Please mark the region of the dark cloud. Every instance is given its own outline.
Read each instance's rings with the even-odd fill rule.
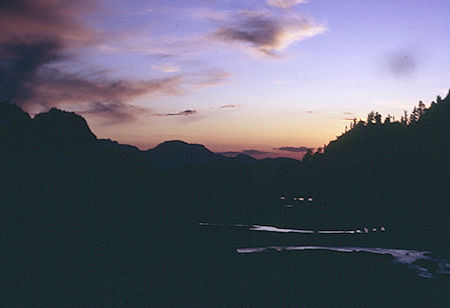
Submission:
[[[298,153],[301,152],[305,152],[310,149],[311,151],[312,149],[313,148],[308,148],[303,146],[299,147],[295,147],[288,146],[284,147],[274,148],[274,150],[283,151]]]
[[[190,109],[179,112],[174,113],[170,113],[160,114],[162,113],[157,114],[153,114],[153,115],[158,116],[186,116],[193,115],[199,113],[195,110],[191,110]]]
[[[112,80],[107,78],[107,72],[86,70],[82,73],[70,73],[50,66],[54,64],[59,64],[64,61],[68,61],[72,59],[64,53],[62,45],[56,40],[38,41],[27,44],[20,44],[4,43],[0,44],[0,91],[1,99],[11,100],[25,108],[38,106],[41,112],[52,107],[72,108],[76,105],[82,105],[78,108],[80,112],[107,118],[111,121],[129,121],[135,117],[130,116],[134,109],[127,107],[126,102],[135,98],[158,92],[171,95],[184,93],[180,86],[181,78],[175,77],[153,80],[134,80],[118,79]]]
[[[110,103],[115,102],[123,102],[140,96],[158,92],[163,92],[169,94],[176,94],[183,91],[179,88],[180,81],[179,77],[166,78],[146,81],[140,80],[113,79],[108,79],[102,74],[95,74],[89,77],[79,74],[71,74],[55,70],[48,70],[41,75],[42,79],[34,82],[34,90],[37,97],[32,100],[36,103],[43,104],[44,100],[39,99],[40,94],[46,99],[54,101],[70,103],[85,102],[106,102]]]
[[[248,43],[257,49],[265,53],[269,54],[271,49],[277,45],[278,41],[277,37],[281,31],[281,24],[275,20],[272,20],[263,16],[245,16],[245,18],[241,18],[238,24],[217,30],[217,36],[230,41],[238,41]]]
[[[117,116],[136,111],[125,102],[141,96],[149,95],[155,93],[178,94],[183,92],[180,88],[180,78],[176,77],[147,81],[118,79],[112,80],[105,77],[105,73],[99,72],[94,72],[88,76],[78,73],[68,73],[54,69],[41,69],[39,73],[35,77],[32,83],[25,83],[23,87],[23,93],[29,94],[25,97],[19,93],[16,100],[25,107],[38,105],[44,108],[59,106],[65,108],[72,108],[77,105],[80,112],[103,117],[110,117],[112,121],[117,121],[121,119],[124,121],[134,118],[130,116]]]
[[[81,14],[92,8],[93,1],[76,0],[72,1],[64,1],[44,0],[40,1],[28,0],[0,1],[0,52],[0,98],[10,100],[22,106],[37,104],[46,107],[52,107],[61,103],[56,99],[75,95],[68,85],[71,81],[79,85],[82,80],[80,76],[75,76],[55,70],[49,70],[49,66],[73,60],[68,51],[71,48],[84,47],[90,45],[96,36],[94,31],[78,20]],[[56,81],[59,83],[54,88],[49,84]],[[86,92],[80,91],[76,95],[85,96]],[[93,84],[93,81],[84,80],[84,84]]]
[[[0,33],[0,43],[11,41],[18,43],[41,41],[55,41],[64,42],[64,45],[81,46],[98,39],[95,32],[80,21],[82,15],[95,7],[95,1],[81,0],[62,1],[56,0],[14,0],[10,1],[0,1],[0,27],[2,30]]]
[[[348,118],[344,118],[341,120],[348,121],[352,121],[356,118],[352,118],[346,117]]]
[[[284,15],[275,15],[265,12],[240,11],[235,15],[224,25],[215,32],[213,36],[222,41],[234,42],[247,44],[254,50],[268,56],[277,56],[276,52],[286,47],[291,43],[322,33],[325,29],[323,26],[317,25],[311,19],[301,15],[286,14]]]
[[[61,60],[63,57],[61,50],[61,44],[55,40],[47,40],[43,41],[27,43],[15,43],[8,42],[0,43],[0,95],[2,95],[2,99],[10,100],[14,98],[20,103],[24,100],[32,97],[32,84],[37,78],[39,68],[47,64]]]
[[[74,55],[79,48],[91,47],[100,43],[102,39],[95,30],[85,25],[81,20],[81,16],[95,6],[95,1],[79,0],[64,1],[56,0],[16,0],[14,1],[0,1],[0,100],[10,100],[30,112],[36,111],[42,112],[52,107],[58,107],[68,110],[74,110],[82,114],[105,119],[107,124],[134,120],[138,115],[147,113],[151,111],[130,106],[127,102],[140,97],[161,93],[167,95],[179,95],[187,92],[181,84],[191,88],[218,85],[231,75],[214,69],[191,76],[179,76],[150,80],[110,79],[107,71],[93,70],[81,64]],[[187,110],[177,115],[190,115],[197,112],[194,110]],[[68,68],[72,69],[76,68],[77,72],[69,71]]]

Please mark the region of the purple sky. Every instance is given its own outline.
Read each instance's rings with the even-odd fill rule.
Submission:
[[[398,117],[422,99],[427,105],[438,95],[445,95],[450,87],[450,36],[450,1],[444,0],[336,0],[249,0],[146,1],[20,0],[0,4],[0,88],[3,98],[12,100],[31,113],[44,111],[54,106],[84,115],[96,136],[148,148],[166,140],[175,139],[204,144],[212,150],[220,152],[254,150],[261,152],[260,157],[281,155],[300,158],[306,149],[321,146],[341,133],[352,117],[363,118],[372,110]]]

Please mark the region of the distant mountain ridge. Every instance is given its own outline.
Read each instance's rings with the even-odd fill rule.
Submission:
[[[149,150],[141,150],[134,146],[119,143],[110,139],[98,139],[90,129],[85,119],[73,112],[66,112],[52,107],[48,112],[37,114],[32,120],[28,114],[15,105],[3,102],[0,108],[0,126],[10,137],[8,142],[13,143],[19,141],[31,144],[35,147],[55,150],[68,152],[86,149],[97,151],[119,151],[147,161],[156,169],[162,171],[171,171],[179,168],[201,166],[223,163],[229,161],[234,161],[246,165],[255,165],[261,163],[278,165],[284,159],[263,159],[259,160],[247,155],[240,154],[235,157],[228,157],[211,151],[201,144],[192,144],[179,140],[166,141]],[[291,159],[285,159],[291,161],[296,161]]]
[[[144,154],[156,168],[163,170],[171,170],[187,166],[197,166],[226,161],[226,157],[213,153],[204,146],[199,144],[191,144],[178,140],[172,140],[161,143],[154,148],[143,152]]]

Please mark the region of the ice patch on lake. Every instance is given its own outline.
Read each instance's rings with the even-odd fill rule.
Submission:
[[[332,230],[328,231],[317,231],[317,233],[324,234],[352,234],[356,233],[356,231],[350,230]]]
[[[421,260],[427,260],[437,264],[438,269],[433,272],[440,274],[450,274],[450,262],[444,258],[431,256],[431,252],[427,251],[410,250],[400,249],[373,248],[363,247],[335,247],[313,246],[269,246],[271,247],[247,248],[236,249],[238,253],[257,253],[272,250],[280,251],[317,250],[327,250],[347,253],[356,252],[365,252],[379,254],[388,254],[393,256],[395,260],[394,262],[404,265],[416,272],[418,276],[426,278],[435,278],[431,270],[417,264],[416,261]]]
[[[270,226],[254,225],[252,226],[251,226],[249,230],[252,231],[266,231],[271,232],[290,233],[313,233],[316,231],[311,230],[307,230],[291,229],[287,229]]]
[[[315,231],[317,230],[296,229],[286,228],[282,228],[274,226],[258,225],[231,224],[219,224],[207,223],[203,222],[198,224],[201,226],[218,226],[241,227],[245,227],[249,229],[247,230],[254,231],[277,232],[280,233],[296,233],[311,234],[315,233],[320,234],[354,234],[369,233],[372,229],[372,232],[376,232],[377,228],[373,228],[371,229],[364,227],[363,230],[321,230]],[[379,230],[385,233],[386,228],[382,226]]]
[[[358,233],[357,231],[353,230],[318,230],[320,231],[311,230],[299,229],[281,228],[273,226],[254,225],[249,228],[250,231],[264,231],[269,232],[290,233],[305,233],[332,234],[353,234]],[[383,230],[385,230],[384,226],[383,228],[382,226]]]

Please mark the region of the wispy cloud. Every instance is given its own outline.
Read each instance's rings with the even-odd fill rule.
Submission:
[[[110,103],[94,102],[88,104],[80,110],[76,112],[82,115],[89,115],[103,119],[103,124],[113,124],[126,122],[130,122],[136,120],[138,115],[148,114],[150,110],[134,106],[121,103]]]
[[[223,105],[218,108],[222,109],[241,108],[245,106],[243,105],[227,104],[228,105]]]
[[[167,116],[187,116],[196,114],[199,113],[195,110],[188,109],[180,112],[170,113],[160,113],[154,114],[152,115],[164,117]]]
[[[120,52],[120,48],[115,47],[103,44],[101,44],[96,47],[96,48],[101,51],[105,53],[115,53]]]
[[[216,69],[212,68],[214,69],[209,69],[193,74],[186,75],[186,77],[189,77],[187,82],[189,83],[197,88],[201,88],[208,87],[217,86],[229,83],[232,76],[233,78],[233,74],[227,72],[220,69]]]
[[[202,7],[200,8],[196,8],[192,10],[189,10],[188,15],[198,20],[222,21],[226,21],[230,18],[231,11],[227,10],[221,10],[223,11],[213,9],[206,7]]]
[[[263,155],[270,154],[270,152],[261,151],[259,150],[251,149],[249,150],[244,150],[240,152],[243,154],[253,156],[258,156]]]
[[[234,14],[219,28],[214,33],[211,37],[222,41],[241,44],[250,48],[250,49],[266,56],[277,57],[277,53],[294,43],[325,32],[325,27],[316,23],[313,19],[304,15],[291,13],[275,14],[269,11],[257,11],[241,10]]]
[[[292,152],[296,153],[305,152],[310,149],[312,150],[312,148],[304,147],[305,146],[298,147],[286,146],[284,147],[274,148],[274,150],[281,151]]]
[[[80,74],[70,74],[61,71],[48,69],[42,71],[37,77],[40,79],[35,80],[28,90],[32,93],[31,97],[21,100],[22,105],[34,104],[51,107],[62,105],[73,105],[86,103],[101,104],[104,106],[116,106],[139,97],[157,93],[162,93],[168,95],[182,94],[184,90],[180,88],[181,81],[180,77],[150,80],[151,81],[119,79],[113,80],[105,78],[103,74],[96,74],[90,78]]]
[[[276,85],[284,85],[288,83],[287,81],[281,80],[277,80],[273,81],[273,84]]]
[[[268,0],[266,1],[267,5],[271,6],[285,9],[290,8],[299,4],[308,2],[308,0]]]
[[[172,64],[164,64],[160,65],[152,65],[152,68],[155,69],[159,70],[163,72],[168,73],[176,72],[180,71],[180,69],[179,67]]]

